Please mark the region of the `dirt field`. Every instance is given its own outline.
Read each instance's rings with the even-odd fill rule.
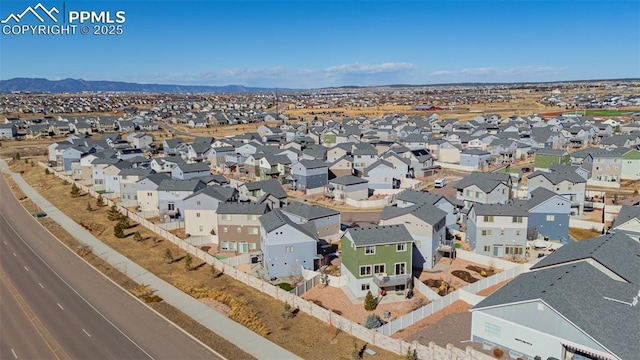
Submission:
[[[121,239],[114,237],[113,227],[115,223],[107,219],[107,207],[97,208],[95,200],[85,194],[71,201],[70,192],[71,187],[52,175],[45,175],[44,169],[19,162],[11,167],[13,171],[25,171],[24,178],[51,202],[76,221],[92,229],[94,234],[107,244],[150,271],[179,288],[184,289],[190,287],[210,289],[230,295],[232,303],[239,304],[241,314],[255,314],[261,326],[265,327],[268,332],[267,338],[306,359],[349,359],[354,341],[362,347],[363,343],[303,313],[299,313],[292,319],[285,319],[281,316],[283,309],[283,304],[226,276],[212,277],[209,267],[198,261],[194,261],[195,270],[186,273],[183,260],[185,253],[167,241],[155,243],[151,240],[152,233],[135,224],[125,231],[127,236]],[[377,353],[376,359],[399,359],[400,357],[372,346]],[[167,249],[171,251],[174,261],[170,264],[165,264],[164,255]],[[132,234],[136,231],[140,231],[143,241],[134,242]],[[91,203],[95,211],[87,211],[87,202]],[[228,356],[234,360],[237,356]]]
[[[569,228],[569,236],[576,241],[580,241],[588,239],[602,235],[599,231],[594,231],[587,229]]]

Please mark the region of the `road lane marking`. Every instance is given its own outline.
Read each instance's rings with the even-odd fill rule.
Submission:
[[[84,329],[81,330],[89,337],[91,337],[91,335]]]
[[[38,283],[41,288],[44,289],[44,286],[40,283]]]
[[[24,266],[24,268],[28,273],[29,270],[27,266]]]
[[[15,351],[13,350],[15,349],[11,349],[11,352],[14,357],[15,358],[17,359],[18,357]]]
[[[64,311],[64,309],[60,303],[57,303],[58,307]]]

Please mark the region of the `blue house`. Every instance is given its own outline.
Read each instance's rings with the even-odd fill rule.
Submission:
[[[478,149],[469,149],[461,152],[460,157],[460,165],[470,167],[474,170],[479,170],[487,168],[489,164],[491,156],[489,152]]]
[[[321,160],[301,160],[291,165],[291,175],[288,179],[296,190],[301,190],[322,188],[328,184],[328,164]]]
[[[179,180],[186,180],[204,176],[212,174],[211,173],[208,163],[201,162],[203,163],[193,163],[189,164],[183,163],[176,165],[171,171],[171,178]]]
[[[527,234],[535,234],[535,232],[552,240],[568,239],[569,220],[571,209],[571,201],[564,197],[544,188],[537,188],[530,193],[531,197],[527,202],[529,217]]]
[[[205,188],[207,185],[199,180],[164,180],[158,185],[157,189],[159,210],[160,216],[166,219],[171,218],[177,219],[184,218],[185,211],[184,204],[185,199],[194,193]]]

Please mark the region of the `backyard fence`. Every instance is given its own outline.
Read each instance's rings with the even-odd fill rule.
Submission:
[[[454,292],[391,322],[378,329],[369,329],[334,312],[302,298],[292,292],[288,292],[265,281],[247,274],[203,251],[129,210],[116,204],[119,211],[133,220],[156,234],[166,239],[181,249],[213,266],[226,275],[280,301],[288,303],[303,312],[318,319],[323,322],[365,342],[399,355],[406,355],[409,350],[414,351],[418,358],[440,360],[492,360],[492,357],[468,347],[464,350],[448,345],[444,348],[433,343],[425,345],[416,342],[410,343],[400,339],[395,339],[388,336],[409,325],[449,305],[461,297],[460,292]],[[49,169],[54,175],[71,183],[75,181],[70,177],[60,173],[39,161],[40,166]],[[100,194],[76,181],[80,190],[84,191],[97,198]],[[115,203],[109,199],[103,199],[106,205],[112,207]]]

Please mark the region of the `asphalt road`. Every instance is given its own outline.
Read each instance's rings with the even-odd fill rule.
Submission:
[[[24,210],[13,196],[3,177],[0,181],[0,313],[0,359],[9,359],[194,359],[220,359],[215,353],[154,312],[104,277],[72,253],[39,225],[33,217]]]

